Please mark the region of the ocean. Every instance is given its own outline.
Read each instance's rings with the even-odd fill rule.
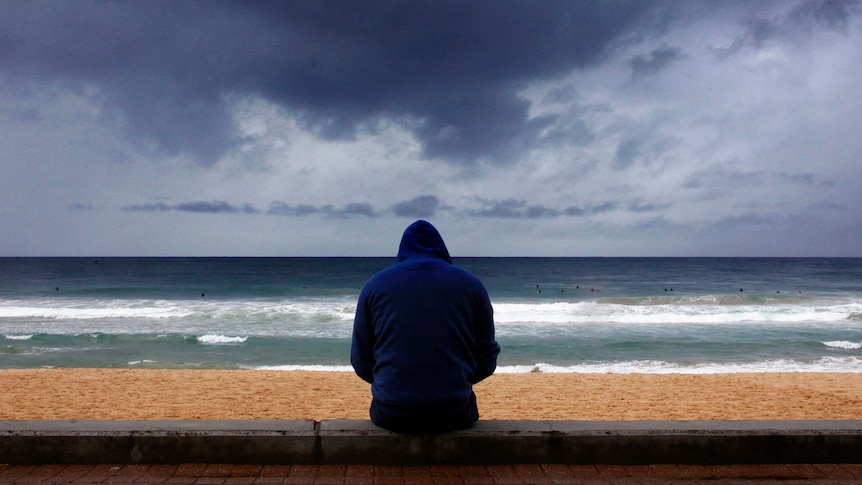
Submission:
[[[862,258],[455,258],[455,262],[484,281],[495,311],[497,338],[502,348],[497,372],[640,373],[826,372],[862,372]],[[254,369],[348,371],[353,314],[360,287],[373,274],[393,263],[395,258],[0,258],[0,369],[61,367]]]

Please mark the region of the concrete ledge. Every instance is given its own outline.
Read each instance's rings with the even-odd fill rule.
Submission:
[[[160,464],[193,463],[438,465],[477,465],[542,463],[635,465],[666,464],[862,463],[862,421],[481,421],[471,429],[437,435],[400,435],[383,430],[364,420],[291,421],[271,420],[236,421],[0,421],[0,463],[29,465],[48,464],[126,464],[139,463]]]

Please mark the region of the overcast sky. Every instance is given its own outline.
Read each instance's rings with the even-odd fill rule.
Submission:
[[[0,2],[0,255],[394,256],[403,228],[419,217],[437,225],[454,256],[862,256],[862,4],[842,1],[613,1],[234,1],[4,1]]]

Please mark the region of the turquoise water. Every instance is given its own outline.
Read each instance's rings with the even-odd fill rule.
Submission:
[[[456,262],[481,278],[491,294],[500,345],[500,372],[686,372],[801,371],[862,372],[862,259],[798,258],[456,258]],[[165,368],[294,369],[349,370],[348,357],[353,314],[360,287],[370,275],[394,262],[392,258],[0,258],[0,368],[76,367]]]

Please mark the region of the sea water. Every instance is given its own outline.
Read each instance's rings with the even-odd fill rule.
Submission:
[[[456,258],[455,262],[483,280],[493,303],[500,354],[498,372],[667,373],[774,372],[862,372],[862,258]],[[0,368],[82,367],[349,370],[349,350],[356,300],[361,286],[371,275],[393,263],[395,258],[0,258]]]

